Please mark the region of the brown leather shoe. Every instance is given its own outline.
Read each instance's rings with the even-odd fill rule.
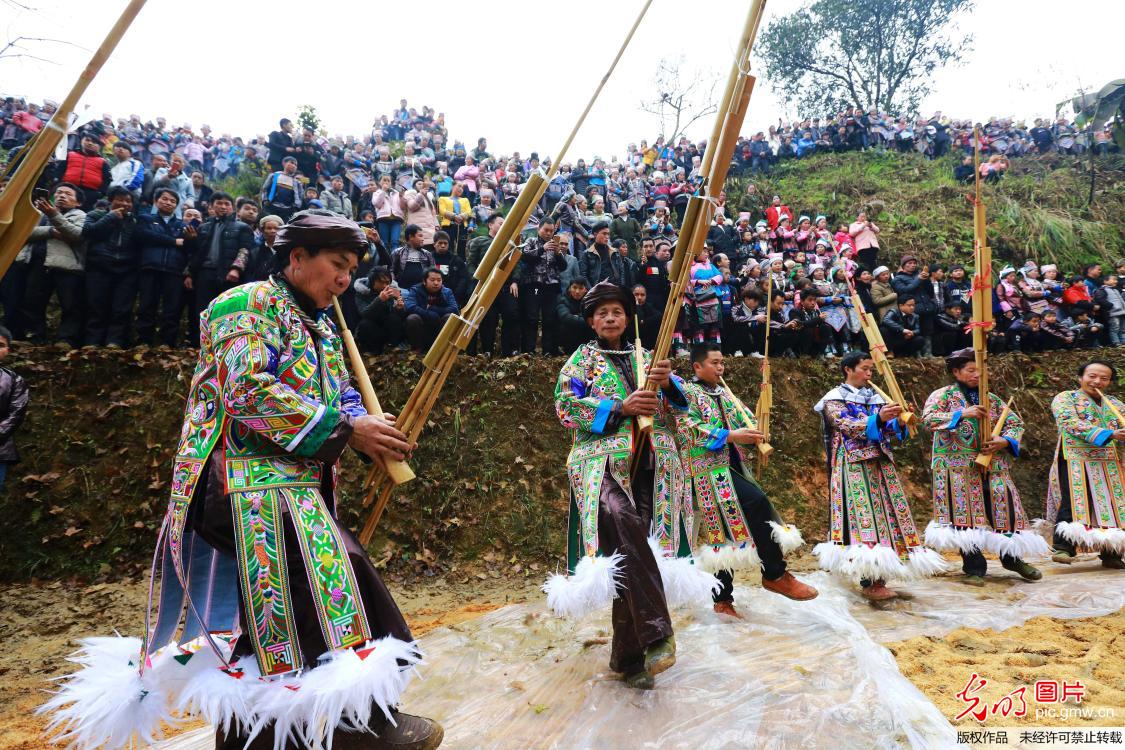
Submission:
[[[444,736],[444,731],[441,725],[433,720],[396,711],[394,715],[396,727],[388,722],[375,733],[369,732],[350,732],[338,730],[333,734],[333,750],[434,750],[440,746]]]
[[[732,602],[723,601],[714,603],[713,609],[717,614],[726,615],[740,620],[745,619],[735,608]]]
[[[884,581],[878,581],[862,589],[862,595],[869,600],[874,601],[886,601],[894,598],[898,595],[892,590],[887,588]]]
[[[763,588],[791,599],[799,601],[811,600],[818,596],[818,592],[815,588],[804,583],[795,578],[792,574],[786,571],[781,577],[775,580],[763,579]]]

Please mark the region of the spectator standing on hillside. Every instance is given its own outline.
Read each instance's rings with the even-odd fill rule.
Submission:
[[[268,153],[267,162],[271,170],[278,171],[283,170],[283,160],[287,157],[293,157],[297,149],[292,134],[295,129],[291,121],[287,118],[282,118],[279,123],[279,130],[270,133],[268,139]]]
[[[849,233],[853,241],[859,263],[866,268],[875,268],[878,263],[878,256],[880,249],[878,239],[879,227],[869,220],[865,211],[860,211],[857,216],[856,221],[849,226]]]
[[[425,270],[434,266],[434,258],[432,253],[424,247],[424,235],[422,229],[416,225],[408,224],[404,235],[405,243],[392,252],[390,270],[393,278],[400,288],[407,290],[424,281]]]
[[[450,196],[439,197],[437,207],[441,229],[449,235],[452,250],[461,257],[465,258],[465,246],[469,233],[469,224],[472,219],[471,201],[463,195],[465,184],[459,180],[454,180]]]
[[[264,211],[279,216],[287,223],[295,212],[301,209],[303,189],[296,176],[298,166],[297,159],[291,156],[287,156],[282,159],[281,169],[274,172],[266,178],[260,191],[260,200]]]
[[[329,187],[320,193],[320,198],[326,210],[349,219],[353,219],[352,200],[344,190],[344,181],[341,175],[332,175]]]
[[[60,183],[54,190],[53,203],[39,198],[34,205],[43,215],[16,258],[11,270],[13,298],[4,300],[8,321],[19,338],[28,336],[37,343],[45,343],[47,339],[47,306],[52,296],[56,296],[61,313],[56,336],[61,345],[71,349],[80,346],[83,329],[85,246],[82,234],[86,213],[79,208],[82,201],[82,191],[71,183]]]
[[[86,323],[83,341],[85,346],[124,348],[129,346],[134,304],[138,290],[139,251],[133,237],[137,225],[131,192],[123,186],[115,186],[109,189],[109,210],[97,209],[87,214],[82,234],[87,246],[85,276],[86,310]]]
[[[144,183],[145,170],[143,164],[133,156],[131,148],[127,141],[119,140],[113,145],[113,152],[118,162],[110,170],[111,179],[110,186],[123,186],[132,193],[135,205],[140,205],[141,189]]]
[[[233,199],[227,193],[215,192],[212,196],[212,217],[203,222],[199,229],[195,252],[188,265],[189,274],[185,281],[185,287],[194,293],[194,304],[189,325],[189,340],[192,346],[199,346],[199,316],[220,293],[240,283],[255,243],[252,228],[235,218]]]
[[[422,233],[422,245],[432,246],[433,238],[438,226],[438,214],[434,196],[434,184],[426,178],[418,178],[413,180],[411,189],[404,194],[402,200],[405,213],[405,221],[407,225],[416,225]]]
[[[79,149],[67,152],[66,160],[59,162],[56,178],[60,181],[81,188],[82,202],[81,208],[85,211],[91,210],[100,198],[104,197],[112,178],[109,163],[101,154],[102,137],[91,130],[81,135]]]
[[[174,216],[179,199],[178,194],[170,188],[160,188],[154,195],[155,216],[140,216],[134,235],[139,251],[140,261],[139,284],[140,299],[136,325],[138,340],[144,345],[154,345],[159,321],[159,340],[164,346],[173,347],[179,343],[179,323],[182,311],[184,291],[183,274],[188,259],[195,249],[196,229]]]
[[[560,289],[560,274],[566,267],[565,250],[555,232],[555,225],[548,217],[540,222],[536,235],[526,241],[521,261],[520,283],[518,296],[521,324],[521,351],[525,353],[535,352],[537,334],[541,323],[542,329],[542,349],[545,354],[552,355],[558,353],[557,334],[557,302]]]
[[[181,219],[184,208],[194,207],[196,195],[191,178],[183,172],[185,164],[184,159],[180,154],[173,153],[170,158],[170,165],[166,168],[158,169],[155,174],[153,184],[153,191],[162,187],[169,187],[177,192],[180,200],[177,206],[176,217]]]

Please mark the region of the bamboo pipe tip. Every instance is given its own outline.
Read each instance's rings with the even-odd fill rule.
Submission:
[[[916,417],[914,413],[907,411],[903,411],[899,416],[900,422],[905,425],[913,425],[916,421]]]
[[[396,461],[386,461],[385,463],[387,474],[395,485],[400,485],[410,481],[416,478],[416,476],[412,469],[404,462]]]
[[[759,453],[764,459],[774,452],[774,448],[768,442],[764,442],[757,445]]]
[[[977,456],[975,460],[976,465],[986,469],[991,467],[993,456],[992,454],[986,454],[982,453]]]

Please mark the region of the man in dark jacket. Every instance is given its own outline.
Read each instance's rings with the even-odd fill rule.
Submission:
[[[122,186],[113,186],[109,192],[110,207],[108,211],[95,210],[88,214],[83,228],[83,237],[87,244],[85,283],[87,318],[83,342],[86,346],[107,346],[111,348],[123,348],[129,346],[129,331],[138,285],[138,252],[133,237],[137,222],[133,212],[133,200],[131,192]]]
[[[546,216],[540,223],[536,235],[525,242],[521,262],[521,278],[518,291],[521,323],[521,352],[534,353],[537,335],[542,320],[542,352],[550,356],[559,352],[556,340],[557,325],[556,316],[560,272],[566,269],[565,250],[555,233],[555,224]],[[608,239],[608,226],[604,225],[602,234]]]
[[[593,243],[585,252],[585,256],[582,260],[582,273],[589,282],[595,285],[602,281],[609,281],[624,288],[627,284],[626,274],[622,257],[609,245],[610,237],[609,224],[601,223],[592,227]]]
[[[184,275],[189,258],[195,249],[196,229],[174,216],[179,199],[178,192],[166,186],[154,192],[155,216],[146,216],[139,221],[134,235],[140,254],[140,272],[139,276],[140,300],[137,317],[137,331],[139,342],[148,345],[154,344],[158,317],[160,344],[174,348],[179,342],[179,324],[183,306],[184,290]]]
[[[457,313],[458,309],[452,291],[443,286],[443,276],[437,268],[431,267],[425,271],[422,282],[410,288],[404,296],[406,317],[405,322],[406,336],[412,348],[417,352],[421,353],[431,345],[449,316]]]
[[[292,135],[294,128],[292,122],[286,118],[282,118],[279,123],[280,130],[269,133],[268,144],[269,151],[267,160],[271,170],[277,171],[282,169],[282,160],[288,156],[293,156],[297,150]]]
[[[915,313],[916,299],[900,293],[897,308],[888,310],[880,324],[880,328],[887,346],[893,353],[895,357],[914,357],[921,351],[922,345],[919,320]]]
[[[939,310],[934,299],[929,268],[923,267],[919,272],[919,262],[913,255],[904,255],[901,261],[900,269],[895,273],[891,281],[892,289],[901,297],[906,296],[916,302],[915,311],[919,319],[920,330],[919,349],[923,356],[931,356],[932,348],[931,336],[933,319]]]
[[[661,310],[665,307],[669,291],[669,281],[667,267],[671,256],[669,243],[665,240],[660,240],[655,243],[655,248],[639,268],[639,274],[638,283],[642,284],[646,289],[649,302]],[[653,241],[645,239],[646,243]]]
[[[434,235],[433,265],[442,273],[444,286],[451,290],[458,305],[463,306],[468,299],[471,288],[470,284],[471,278],[465,261],[458,255],[451,252],[449,235],[443,231],[437,231]]]
[[[653,349],[662,320],[663,309],[656,307],[648,301],[647,289],[641,284],[637,283],[632,286],[632,291],[636,304],[635,313],[642,344],[647,349]],[[635,332],[631,333],[635,339]]]
[[[935,356],[943,356],[970,345],[968,341],[970,335],[965,333],[964,329],[968,322],[964,317],[964,305],[958,300],[952,300],[946,304],[943,312],[939,313],[935,319],[935,324],[933,351]]]
[[[366,278],[357,279],[355,283],[356,299],[360,320],[356,330],[356,340],[363,351],[373,354],[380,354],[387,348],[395,347],[403,341],[404,325],[406,314],[404,300],[400,289],[393,285],[389,269],[385,266],[373,266]]]
[[[727,223],[725,217],[722,213],[717,213],[713,225],[709,228],[706,240],[714,247],[713,253],[722,253],[730,256],[738,245],[738,233],[731,224]]]
[[[240,283],[254,246],[253,230],[234,216],[234,201],[228,193],[214,192],[211,199],[211,205],[214,216],[203,223],[199,229],[195,250],[190,259],[185,286],[194,291],[194,307],[189,325],[189,338],[193,345],[199,345],[198,326],[199,314],[222,292]]]
[[[559,339],[561,347],[564,353],[573,352],[581,345],[594,339],[594,332],[583,316],[581,302],[588,289],[588,282],[580,277],[573,280],[564,294],[560,297],[556,307],[556,314],[559,326]]]

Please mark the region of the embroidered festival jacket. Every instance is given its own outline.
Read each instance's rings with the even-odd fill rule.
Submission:
[[[975,404],[977,397],[976,389],[967,392],[961,386],[954,384],[935,390],[927,399],[923,413],[923,422],[933,433],[932,457],[931,461],[934,521],[960,528],[988,528],[1000,532],[1020,531],[1029,528],[1011,472],[1012,457],[1018,457],[1025,424],[1013,410],[1009,414],[999,435],[1009,442],[1010,449],[994,453],[988,476],[992,510],[991,519],[986,513],[982,475],[975,462],[980,452],[979,420],[971,418],[962,420],[962,412]],[[992,424],[997,423],[1005,405],[996,394],[989,393],[989,408]]]
[[[814,408],[822,415],[829,472],[830,542],[834,544],[888,545],[894,548],[900,559],[906,561],[908,550],[921,545],[905,493],[894,466],[890,438],[904,434],[896,419],[883,424],[879,424],[878,411],[886,402],[869,388],[857,389],[845,383],[829,392]]]
[[[675,420],[685,470],[701,514],[700,543],[714,547],[729,544],[739,545],[751,540],[751,535],[732,482],[729,448],[733,447],[738,453],[747,480],[753,481],[747,474],[750,458],[743,445],[728,443],[727,437],[731,431],[742,428],[757,429],[757,423],[749,412],[744,415],[723,388],[712,389],[701,383],[684,383],[684,390],[688,400],[688,411]]]
[[[238,576],[248,621],[240,626],[250,634],[262,676],[291,672],[303,664],[288,588],[291,575],[308,579],[325,642],[331,650],[361,645],[370,634],[352,569],[334,520],[321,495],[322,479],[334,484],[335,466],[328,468],[332,475],[324,478],[325,464],[314,456],[340,422],[342,412],[354,418],[366,414],[360,395],[351,386],[335,328],[323,310],[315,320],[303,312],[283,281],[273,279],[236,286],[217,297],[201,316],[201,350],[187,399],[184,423],[174,464],[171,497],[156,555],[164,560],[164,587],[179,585],[185,605],[200,618],[188,579],[183,543],[190,531],[186,518],[202,476],[215,453],[221,462],[225,493],[230,498],[235,527]],[[288,570],[283,541],[283,509],[289,513],[296,531],[305,570]],[[157,624],[158,642],[168,635],[168,625]],[[161,622],[172,616],[161,607]],[[176,574],[170,579],[168,561]]]
[[[573,443],[567,459],[567,469],[572,495],[568,552],[569,567],[572,572],[581,556],[594,556],[599,553],[598,530],[598,510],[602,484],[607,471],[631,498],[631,456],[637,448],[636,418],[611,419],[615,405],[623,401],[629,393],[625,379],[594,341],[577,348],[560,372],[555,389],[555,409],[560,422],[573,433]],[[688,488],[676,445],[673,407],[661,391],[659,395],[660,407],[653,419],[651,445],[655,463],[652,533],[666,552],[679,555],[690,542],[693,521]],[[642,355],[645,368],[650,363],[651,353],[645,350]],[[681,380],[673,378],[673,387],[682,392]]]
[[[1047,503],[1047,521],[1055,524],[1062,499],[1062,489],[1059,474],[1060,463],[1068,473],[1072,518],[1073,522],[1089,527],[1106,528],[1125,528],[1125,469],[1122,465],[1122,456],[1112,437],[1113,431],[1125,427],[1117,421],[1105,403],[1099,405],[1082,390],[1060,392],[1052,401],[1051,409],[1059,431],[1059,438],[1049,477]],[[1120,411],[1125,412],[1125,403],[1107,394],[1103,397],[1110,400]]]

